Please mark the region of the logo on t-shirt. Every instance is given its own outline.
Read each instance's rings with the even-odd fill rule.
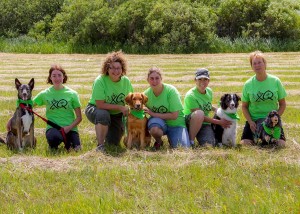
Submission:
[[[112,94],[112,96],[111,97],[107,96],[107,102],[111,104],[125,105],[124,98],[125,100],[125,94],[121,93],[118,95]]]
[[[205,112],[211,111],[212,110],[212,106],[210,102],[209,102],[205,104],[203,104],[201,105],[200,103],[200,109]]]
[[[274,96],[273,92],[269,90],[265,91],[267,92],[260,92],[260,91],[255,95],[254,93],[253,95],[256,102],[258,102],[268,100],[273,100],[273,96]]]
[[[153,112],[158,113],[167,113],[168,111],[168,110],[165,106],[161,106],[157,108],[158,107],[153,106],[152,109]]]
[[[62,108],[67,109],[68,102],[66,101],[68,100],[63,99],[57,100],[53,99],[50,103],[51,103],[50,106],[50,108],[51,110],[58,109]]]

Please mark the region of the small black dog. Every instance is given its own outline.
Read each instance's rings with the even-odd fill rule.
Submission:
[[[283,133],[282,124],[280,116],[276,110],[270,111],[266,119],[258,126],[257,137],[257,144],[263,146],[273,145],[276,146],[278,142],[278,141]]]

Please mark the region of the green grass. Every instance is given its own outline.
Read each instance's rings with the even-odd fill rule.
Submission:
[[[300,150],[299,81],[300,60],[299,53],[266,53],[269,72],[280,76],[288,92],[287,108],[282,118],[287,139],[287,148],[279,150],[239,147],[235,149],[211,149],[197,148],[193,150],[178,149],[174,150],[169,149],[165,140],[164,149],[159,152],[127,150],[123,147],[109,147],[106,155],[94,151],[96,144],[94,128],[84,115],[79,130],[84,150],[77,152],[66,153],[62,147],[56,152],[50,152],[44,135],[45,123],[37,117],[35,121],[35,132],[38,142],[36,149],[17,153],[7,150],[5,145],[0,145],[0,213],[300,213]],[[241,92],[244,81],[253,75],[249,67],[248,53],[235,54],[164,55],[127,55],[129,66],[128,76],[131,80],[136,91],[144,91],[148,86],[145,80],[148,69],[153,65],[163,68],[163,80],[176,86],[183,96],[194,84],[193,77],[196,67],[206,67],[212,72],[210,85],[214,92],[213,103],[216,107],[221,95],[226,92]],[[79,92],[83,111],[90,97],[92,84],[99,71],[105,55],[12,54],[0,53],[1,61],[0,71],[1,79],[0,118],[3,124],[0,128],[0,136],[5,137],[5,124],[15,110],[16,92],[13,79],[18,78],[23,82],[28,82],[32,76],[36,81],[34,95],[48,86],[45,82],[50,64],[57,63],[63,65],[69,77],[67,85]],[[245,120],[239,108],[240,119],[238,126],[238,139],[240,138]],[[44,108],[35,108],[37,112],[44,116]]]

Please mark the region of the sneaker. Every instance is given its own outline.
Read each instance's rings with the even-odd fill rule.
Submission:
[[[164,143],[158,143],[157,140],[154,144],[153,148],[156,150],[159,150],[160,148],[163,144]]]
[[[77,152],[81,150],[81,145],[77,145],[76,147],[75,145],[74,151]]]
[[[104,144],[101,144],[96,147],[96,152],[104,152],[105,150]]]

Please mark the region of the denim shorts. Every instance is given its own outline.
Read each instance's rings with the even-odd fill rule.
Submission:
[[[164,135],[167,135],[170,145],[172,148],[176,148],[180,146],[185,147],[190,147],[190,145],[189,136],[186,128],[178,126],[176,127],[167,126],[166,122],[162,119],[161,118],[157,118],[151,117],[148,121],[148,130],[149,130],[153,127],[157,127],[161,129],[162,130]]]

